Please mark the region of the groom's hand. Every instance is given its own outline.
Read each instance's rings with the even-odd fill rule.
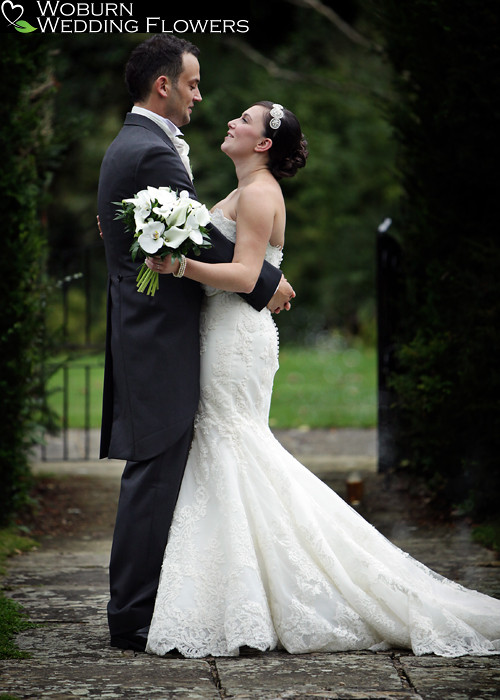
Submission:
[[[278,313],[283,310],[290,310],[291,306],[291,301],[296,295],[292,287],[283,275],[282,276],[280,282],[276,291],[266,307],[273,313]]]

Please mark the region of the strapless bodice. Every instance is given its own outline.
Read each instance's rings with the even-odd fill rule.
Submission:
[[[221,209],[217,208],[211,212],[211,223],[218,228],[224,236],[234,243],[236,240],[236,221],[228,218],[224,215]],[[268,244],[266,251],[265,258],[268,262],[276,267],[279,267],[283,258],[283,250],[281,247]]]

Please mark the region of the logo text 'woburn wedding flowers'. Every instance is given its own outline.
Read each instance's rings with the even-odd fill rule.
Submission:
[[[145,32],[182,34],[187,33],[208,33],[212,34],[245,33],[249,31],[249,21],[242,19],[182,19],[168,20],[158,16],[149,16],[138,18],[134,15],[133,3],[101,2],[68,2],[64,0],[37,0],[36,27],[22,19],[25,7],[10,0],[3,0],[0,7],[4,18],[17,32],[30,33],[38,29],[43,33],[128,33]]]

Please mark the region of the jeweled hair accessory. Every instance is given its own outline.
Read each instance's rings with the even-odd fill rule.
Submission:
[[[281,124],[281,120],[284,115],[284,110],[282,105],[278,104],[274,104],[270,112],[270,116],[272,117],[270,121],[270,128],[275,130],[279,128]]]

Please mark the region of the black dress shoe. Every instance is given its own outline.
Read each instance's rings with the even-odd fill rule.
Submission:
[[[122,649],[131,649],[135,651],[145,652],[149,629],[149,625],[140,629],[131,632],[118,635],[112,635],[111,637],[110,646]]]

